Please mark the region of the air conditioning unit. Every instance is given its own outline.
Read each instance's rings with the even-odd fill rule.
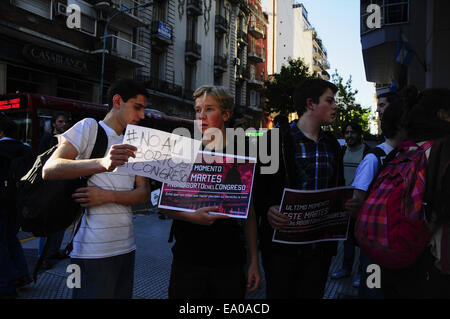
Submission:
[[[55,8],[55,15],[66,16],[68,16],[67,11],[67,5],[63,4],[64,3],[57,2]]]

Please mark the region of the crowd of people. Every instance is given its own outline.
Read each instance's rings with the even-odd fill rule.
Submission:
[[[307,79],[297,85],[293,93],[293,100],[299,119],[291,122],[279,116],[276,123],[279,133],[276,138],[280,166],[274,174],[260,174],[263,163],[257,163],[248,217],[243,222],[225,215],[212,214],[218,207],[203,207],[192,212],[161,210],[173,220],[170,237],[175,240],[168,295],[172,299],[206,298],[243,299],[246,293],[256,290],[261,282],[260,263],[264,270],[267,298],[323,298],[331,262],[337,251],[337,241],[325,241],[306,244],[288,245],[272,241],[274,230],[282,230],[289,225],[289,217],[279,210],[284,188],[309,191],[346,186],[353,186],[353,196],[344,206],[349,216],[348,237],[344,244],[344,256],[341,269],[331,274],[333,280],[351,276],[355,253],[359,249],[359,264],[353,286],[359,289],[359,298],[450,298],[450,265],[449,258],[450,198],[447,194],[449,188],[443,187],[449,180],[450,89],[429,89],[419,92],[412,87],[379,96],[378,112],[385,141],[373,148],[364,143],[359,123],[349,122],[341,129],[347,144],[342,148],[332,132],[322,129],[334,121],[339,113],[334,98],[338,89],[333,83],[320,79]],[[59,146],[43,167],[44,180],[70,179],[85,176],[91,176],[86,187],[77,189],[72,198],[85,209],[70,252],[71,263],[79,265],[81,270],[81,288],[73,288],[73,298],[132,298],[136,246],[132,218],[131,205],[150,202],[149,179],[114,170],[135,156],[136,147],[123,143],[123,132],[128,124],[137,125],[143,118],[149,94],[142,84],[133,80],[118,80],[111,85],[108,92],[109,112],[102,121],[85,118],[66,131],[63,124],[68,118],[58,113],[52,121],[53,132],[41,141],[42,151],[58,143],[54,136],[59,136]],[[368,257],[353,234],[361,209],[372,190],[372,186],[389,161],[395,159],[404,142],[411,141],[421,147],[422,142],[434,140],[426,170],[433,180],[427,178],[427,187],[434,190],[424,221],[432,231],[428,246],[417,254],[421,257],[408,266],[394,269],[381,265],[382,286],[368,287],[368,266],[377,262]],[[201,86],[193,94],[195,117],[202,133],[202,149],[222,153],[233,140],[227,140],[225,130],[231,118],[233,99],[223,87]],[[16,289],[31,282],[17,235],[19,225],[12,206],[1,205],[0,290],[1,297],[14,297]],[[0,153],[31,152],[25,146],[10,136],[12,121],[1,119],[0,134]],[[89,159],[99,124],[105,130],[108,141],[105,157]],[[60,257],[59,248],[64,231],[46,238],[51,242],[51,258]],[[222,140],[208,133],[211,128],[221,132]],[[269,130],[267,140],[272,140],[274,131]],[[7,190],[5,186],[2,190],[2,203]],[[240,121],[232,121],[235,128]]]

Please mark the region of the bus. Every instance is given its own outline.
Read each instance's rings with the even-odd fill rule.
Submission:
[[[50,121],[54,113],[63,112],[68,115],[69,127],[81,119],[89,117],[98,120],[102,120],[109,110],[109,106],[95,103],[51,96],[33,93],[12,93],[10,94],[0,95],[0,111],[17,124],[17,130],[15,138],[31,146],[34,152],[37,152],[41,138],[44,134],[46,129],[51,129]],[[145,108],[145,118],[139,125],[170,132],[179,127],[187,128],[192,135],[195,121],[166,115],[165,113],[153,109]]]

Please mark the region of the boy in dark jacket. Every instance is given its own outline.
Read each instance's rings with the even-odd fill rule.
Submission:
[[[278,146],[280,168],[276,173],[263,175],[258,168],[255,183],[255,201],[256,211],[262,216],[261,225],[261,244],[263,265],[265,271],[267,290],[267,298],[322,298],[332,257],[336,252],[336,242],[326,242],[298,245],[281,244],[272,242],[273,231],[282,229],[288,225],[289,221],[288,217],[278,211],[284,187],[305,190],[316,190],[344,185],[342,151],[338,142],[331,133],[323,131],[320,126],[332,124],[337,114],[337,108],[334,97],[338,88],[330,82],[320,79],[308,79],[298,85],[293,93],[293,101],[300,120],[289,124],[285,121],[280,121],[280,138],[277,145],[270,145],[269,149],[276,154]],[[274,133],[269,131],[267,141],[271,140],[270,135]]]

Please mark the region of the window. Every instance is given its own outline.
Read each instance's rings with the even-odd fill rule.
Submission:
[[[218,86],[222,86],[223,84],[223,79],[222,74],[217,74],[219,75],[215,75],[214,78],[214,85]]]
[[[193,91],[194,89],[196,77],[195,78],[196,69],[194,64],[185,64],[185,89],[188,91]]]
[[[152,78],[157,79],[162,79],[161,73],[162,69],[163,57],[161,53],[154,51],[153,51],[151,55],[151,74]]]
[[[216,0],[216,15],[219,15],[224,16],[224,12],[223,14],[224,8],[224,0]]]
[[[385,25],[400,24],[409,23],[409,1],[391,0],[361,0],[361,34],[371,31],[373,29],[369,29],[366,22],[368,18],[373,12],[366,13],[368,5],[375,4],[381,7],[381,26]]]
[[[52,19],[51,8],[52,10],[52,0],[12,0],[12,4],[16,5],[18,7],[48,19]]]
[[[93,18],[82,13],[81,16],[81,30],[87,33],[91,34],[95,36],[96,32],[96,20]]]
[[[187,17],[187,36],[186,40],[191,41],[196,41],[197,23],[197,18],[189,15]]]
[[[153,1],[153,15],[152,17],[153,21],[166,21],[166,2],[164,1],[159,1],[161,2],[155,1]]]
[[[97,17],[97,13],[94,7],[89,4],[86,2],[79,0],[67,0],[67,5],[69,5],[74,4],[79,6],[81,11],[81,28],[79,31],[86,33],[93,36],[96,36]]]
[[[384,7],[384,24],[390,24],[405,23],[409,22],[409,1],[399,1],[385,0]]]

